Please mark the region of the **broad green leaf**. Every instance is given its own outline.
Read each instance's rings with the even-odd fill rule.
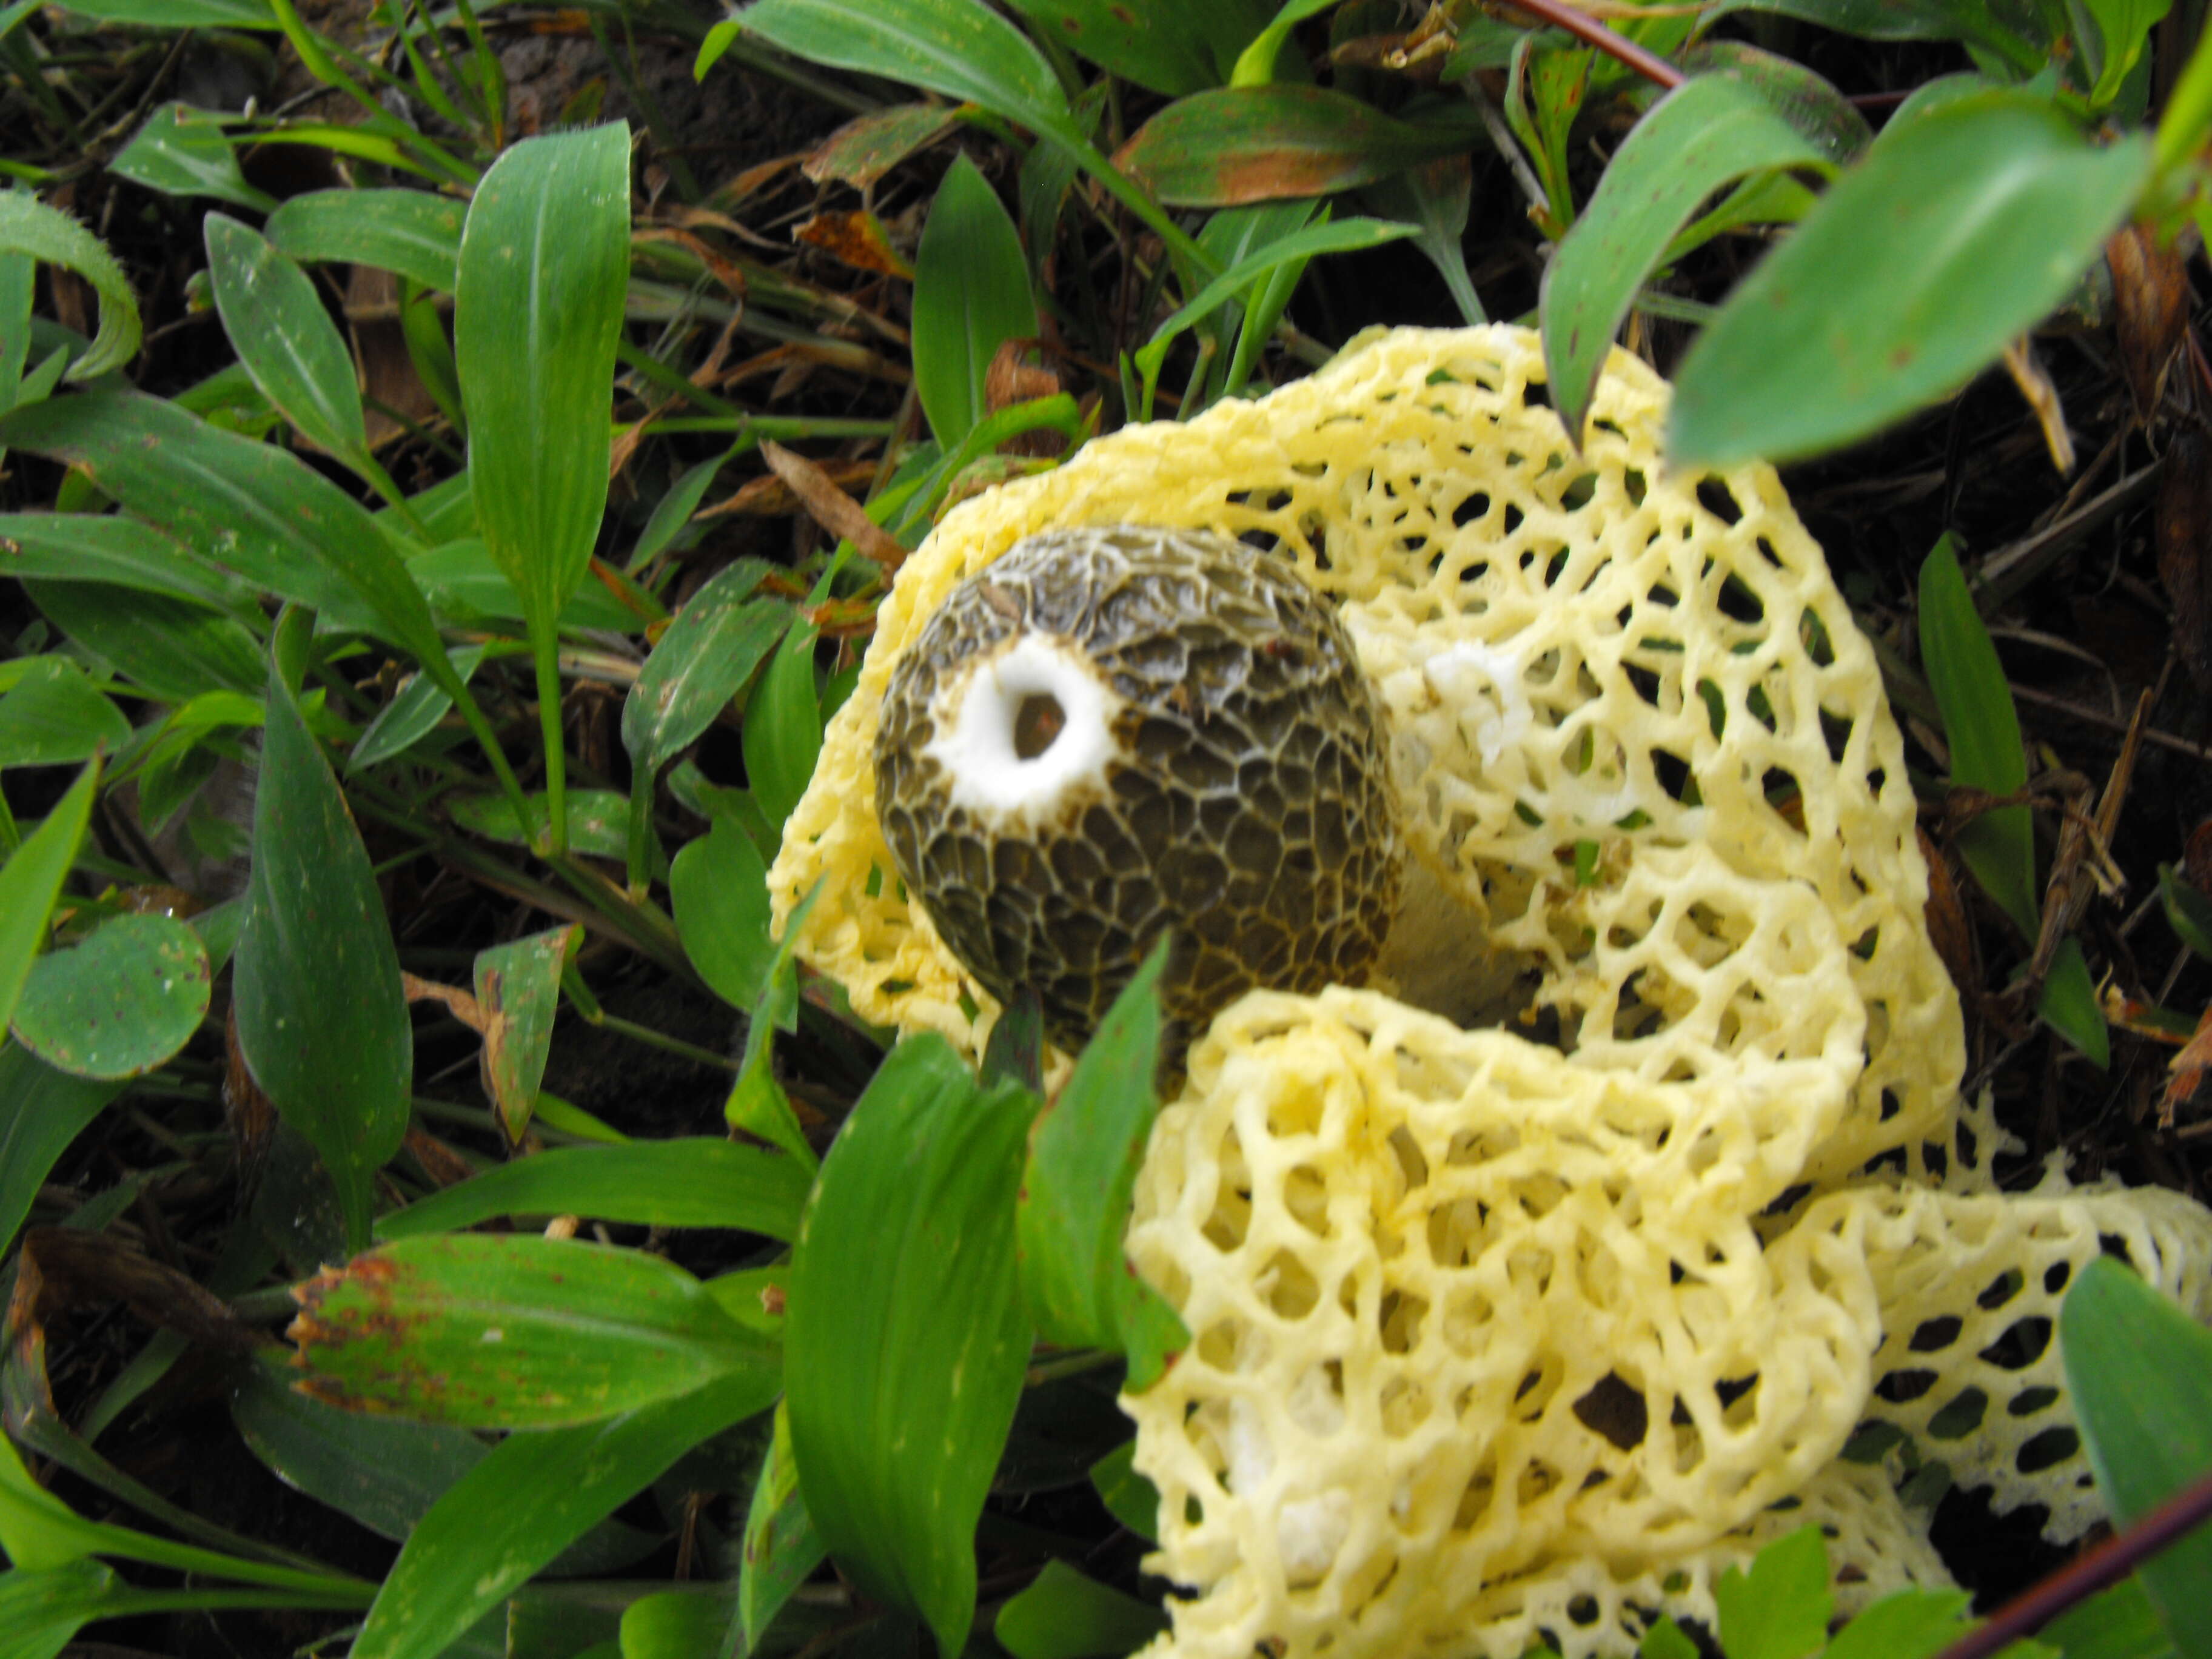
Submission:
[[[135,686],[159,701],[181,704],[210,693],[246,694],[258,691],[264,671],[262,650],[255,637],[242,624],[198,603],[181,601],[162,594],[92,582],[57,582],[44,579],[27,579],[24,589],[42,613],[73,642],[110,665]]]
[[[945,1659],[957,1659],[965,1644],[975,1606],[976,1572],[973,1534],[1019,1394],[1031,1339],[1017,1288],[1013,1206],[1035,1097],[1016,1085],[979,1085],[948,1043],[929,1033],[902,1043],[884,1061],[825,1160],[796,1246],[787,1305],[786,1356],[792,1438],[807,1508],[823,1541],[866,1594],[927,1620]]]
[[[915,386],[936,440],[948,449],[959,443],[989,410],[984,388],[990,362],[1004,341],[1036,336],[1039,322],[1018,234],[998,197],[964,154],[949,169],[932,204],[916,256],[912,330]]]
[[[2045,100],[2010,91],[1960,100],[1881,141],[1839,179],[1796,232],[1752,272],[1692,347],[1679,374],[1668,434],[1669,464],[1682,468],[1802,456],[1850,442],[1958,389],[2061,302],[2132,206],[2150,168],[2150,143],[2140,134],[2099,149]]]
[[[0,1022],[11,1018],[46,933],[46,926],[83,837],[101,768],[96,759],[87,765],[63,798],[0,866]]]
[[[2039,999],[2038,1016],[2100,1069],[2107,1068],[2110,1057],[2108,1026],[2098,999],[2096,986],[2078,939],[2069,935],[2059,944]]]
[[[212,197],[263,214],[276,207],[275,198],[246,183],[222,125],[222,116],[181,103],[170,103],[154,112],[125,149],[107,163],[111,173],[161,193],[184,198]]]
[[[2161,902],[2169,923],[2180,940],[2200,957],[2212,961],[2212,900],[2189,884],[2172,865],[2159,866]]]
[[[818,882],[786,921],[783,935],[761,977],[761,991],[750,1011],[738,1073],[723,1109],[729,1126],[777,1146],[805,1167],[812,1169],[817,1162],[781,1086],[775,1079],[773,1060],[773,1033],[796,1030],[798,998],[795,951],[806,919],[821,890]]]
[[[1022,1301],[1042,1340],[1064,1346],[1119,1347],[1129,1353],[1128,1389],[1141,1393],[1164,1373],[1167,1358],[1187,1345],[1189,1334],[1176,1313],[1131,1268],[1123,1247],[1135,1181],[1159,1102],[1155,1088],[1161,1023],[1157,987],[1169,950],[1163,939],[1121,994],[1079,1059],[1070,1079],[1033,1125],[1017,1211]]]
[[[569,1214],[614,1222],[659,1226],[738,1230],[787,1240],[794,1237],[812,1175],[785,1154],[718,1139],[688,1137],[618,1146],[556,1148],[516,1159],[380,1218],[376,1237],[386,1242],[457,1230],[499,1216]]]
[[[351,776],[403,755],[429,734],[453,706],[449,694],[428,675],[419,672],[406,677],[397,694],[376,716],[353,746],[348,757],[346,772]],[[485,646],[463,647],[447,653],[451,669],[464,684],[471,679],[487,653]]]
[[[211,993],[210,959],[198,934],[184,921],[158,915],[124,915],[104,922],[82,942],[45,954],[34,965],[16,1006],[10,1030],[18,1042],[46,1065],[73,1076],[98,1080],[124,1080],[144,1075],[168,1060],[191,1039],[205,1017]]]
[[[806,1511],[791,1446],[787,1399],[775,1410],[772,1437],[754,1486],[743,1537],[738,1608],[744,1653],[755,1652],[771,1623],[793,1594],[824,1558],[827,1552]]]
[[[571,849],[592,855],[620,860],[627,848],[628,798],[614,791],[578,790],[567,793],[567,827]],[[446,804],[456,824],[474,833],[514,844],[526,844],[529,836],[516,818],[512,802],[504,795],[486,793],[450,797]],[[542,823],[548,806],[545,793],[533,791],[528,797],[534,819]]]
[[[409,559],[407,568],[440,616],[459,624],[478,626],[522,620],[524,605],[520,594],[497,566],[483,540],[470,537],[448,543]],[[644,620],[621,605],[599,582],[582,584],[567,603],[559,620],[563,627],[599,629],[619,633],[641,632]]]
[[[119,1085],[72,1077],[42,1064],[15,1043],[0,1044],[0,1255],[7,1251],[41,1186],[71,1141],[120,1090]]]
[[[918,86],[965,101],[1061,142],[1079,142],[1065,94],[1042,53],[1008,21],[971,0],[758,0],[737,15],[744,31],[802,59]]]
[[[2083,1601],[2055,1619],[2039,1632],[2040,1640],[2070,1659],[2177,1659],[2173,1646],[2140,1577],[2130,1577],[2111,1589]]]
[[[1662,1616],[1646,1633],[1638,1650],[1638,1659],[1702,1659],[1702,1650],[1671,1617]]]
[[[1965,1591],[1899,1591],[1863,1610],[1826,1649],[1822,1659],[1931,1659],[1966,1633],[1972,1599]],[[2006,1659],[2057,1659],[2034,1643],[2017,1643],[2005,1650]]]
[[[1261,87],[1218,88],[1181,100],[1155,115],[1116,155],[1115,163],[1170,206],[1225,206],[1269,199],[1322,196],[1363,185],[1444,155],[1465,151],[1482,131],[1471,114],[1413,123],[1397,119],[1348,94],[1311,86],[1273,82]]]
[[[781,600],[750,597],[769,568],[757,560],[744,559],[720,572],[688,600],[655,645],[624,705],[622,735],[634,763],[655,775],[679,751],[702,734],[732,701],[792,619],[791,607]]]
[[[139,313],[127,277],[102,242],[69,216],[19,189],[0,193],[0,250],[24,254],[75,272],[93,287],[99,303],[99,329],[91,346],[66,373],[70,380],[87,380],[123,366],[137,355],[141,336]]]
[[[1925,559],[1920,574],[1918,620],[1923,665],[1943,717],[1953,784],[2008,796],[2026,786],[2027,761],[2012,695],[1993,645],[1973,603],[1947,534]],[[1960,830],[1956,843],[1978,882],[2032,940],[2039,930],[2040,908],[2036,884],[2032,821],[2028,807],[2007,806],[1983,814]]]
[[[71,1642],[82,1626],[103,1615],[125,1586],[112,1568],[91,1559],[79,1559],[39,1570],[21,1565],[0,1573],[0,1659],[56,1659]]]
[[[544,650],[562,605],[582,578],[603,518],[609,468],[611,391],[629,261],[629,130],[620,123],[586,131],[527,139],[505,151],[478,186],[462,232],[455,291],[455,347],[469,427],[469,467],[477,525],[493,558],[521,597],[525,623]]]
[[[124,393],[89,392],[17,410],[0,420],[0,445],[27,448],[82,469],[104,491],[206,556],[280,596],[317,610],[324,619],[358,617],[407,649],[440,677],[453,678],[428,602],[381,531],[358,502],[297,458],[271,446],[210,427],[164,400]]]
[[[259,783],[255,800],[249,917],[239,939],[234,965],[234,1012],[243,1057],[282,1118],[313,1143],[337,1188],[349,1238],[357,1249],[369,1236],[375,1171],[398,1150],[406,1127],[414,1046],[396,952],[369,861],[343,795],[281,672],[271,667]]]
[[[1039,32],[1114,75],[1170,97],[1222,85],[1241,52],[1265,22],[1265,9],[1249,0],[1209,0],[1195,6],[1179,0],[1012,0],[1012,9],[1030,21]]]
[[[310,1393],[333,1404],[471,1427],[544,1427],[584,1423],[683,1395],[720,1377],[770,1363],[762,1339],[729,1317],[690,1273],[655,1255],[572,1241],[466,1234],[408,1238],[378,1248],[295,1289],[302,1310],[290,1329]]]
[[[372,465],[353,361],[311,279],[299,266],[252,229],[222,214],[209,214],[203,223],[210,280],[218,311],[234,349],[261,392],[302,436],[359,472]]]
[[[2119,1522],[2130,1524],[2212,1469],[2212,1334],[2121,1264],[2100,1257],[2078,1273],[2060,1310],[2059,1334],[2068,1385],[2098,1480]],[[2212,1581],[2212,1531],[2201,1528],[2143,1563],[2137,1571],[2182,1659],[2212,1656],[2212,1602],[2203,1592]]]
[[[82,670],[66,658],[42,659],[0,698],[0,767],[81,763],[102,752],[112,754],[131,738],[131,727],[118,707],[94,686]]]
[[[558,1007],[562,975],[581,939],[581,924],[571,923],[478,952],[473,969],[473,988],[483,1021],[481,1073],[510,1143],[520,1142],[532,1115],[544,1072]]]
[[[1168,1620],[1161,1607],[1137,1600],[1091,1579],[1060,1560],[1048,1560],[1036,1579],[1000,1607],[993,1630],[999,1644],[1017,1659],[1106,1659],[1135,1651],[1166,1630]]]
[[[442,1497],[410,1534],[352,1647],[352,1659],[435,1659],[449,1644],[587,1529],[657,1479],[691,1447],[770,1406],[781,1384],[775,1365],[763,1362],[720,1378],[690,1394],[586,1426],[512,1434]]]
[[[425,191],[401,189],[332,189],[289,198],[269,216],[264,230],[269,241],[285,254],[301,261],[362,264],[396,273],[426,288],[450,295],[454,289],[465,204]]]
[[[769,664],[747,708],[741,736],[750,789],[772,825],[781,826],[805,789],[821,748],[823,726],[814,678],[813,650],[817,631],[810,624],[790,628]]]
[[[1990,52],[2027,76],[2042,68],[2046,54],[2033,42],[2009,30],[2001,20],[2001,9],[1984,0],[1719,0],[1706,14],[1705,27],[1729,13],[1747,10],[1796,18],[1826,28],[1872,40],[1955,40]]]
[[[2165,176],[2197,151],[2212,127],[2212,30],[2202,33],[2167,100],[2157,128],[2155,161],[2159,173]],[[2212,219],[2212,212],[2200,201],[2197,212],[2200,226]]]
[[[490,1448],[478,1435],[464,1429],[349,1412],[316,1401],[292,1386],[289,1374],[271,1364],[252,1369],[230,1395],[232,1419],[252,1454],[288,1484],[383,1536],[400,1542],[445,1492],[489,1454]],[[619,1571],[649,1554],[662,1541],[653,1534],[608,1519],[587,1532],[547,1570],[572,1576]]]
[[[1088,1471],[1091,1483],[1110,1513],[1124,1528],[1147,1541],[1158,1541],[1159,1494],[1151,1480],[1133,1469],[1134,1439],[1127,1441],[1101,1459]]]
[[[90,581],[131,588],[225,608],[252,599],[252,589],[149,523],[124,516],[68,514],[0,514],[0,574],[58,582]]]
[[[618,1642],[620,1659],[700,1659],[716,1651],[732,1615],[731,1591],[725,1584],[706,1584],[652,1592],[630,1603],[621,1617]]]
[[[1577,444],[1600,371],[1638,289],[1658,266],[1673,240],[1703,201],[1724,185],[1763,170],[1796,167],[1818,167],[1832,174],[1835,167],[1753,84],[1726,73],[1691,78],[1653,106],[1616,151],[1586,209],[1558,246],[1543,279],[1540,305],[1545,350],[1555,408]]]
[[[1733,1566],[1723,1572],[1715,1587],[1721,1645],[1731,1659],[1805,1659],[1825,1644],[1831,1607],[1827,1565],[1822,1534],[1817,1527],[1806,1527],[1759,1550],[1748,1573]]]
[[[2092,81],[2088,100],[2093,109],[2102,109],[2112,101],[2143,52],[2150,32],[2171,9],[2172,0],[2079,0],[2070,9],[2077,22],[2076,39],[2083,57],[2083,68]],[[2085,15],[2088,27],[2080,27]]]
[[[719,814],[709,831],[678,852],[670,872],[671,905],[685,953],[709,988],[734,1007],[750,1011],[761,994],[777,949],[769,932],[770,913],[764,860],[740,826]]]

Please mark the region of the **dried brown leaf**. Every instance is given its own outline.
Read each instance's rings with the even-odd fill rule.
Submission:
[[[818,249],[852,269],[912,281],[915,267],[891,246],[881,221],[866,210],[820,212],[793,229],[793,240]]]
[[[2105,252],[2113,280],[2116,331],[2123,366],[2139,419],[2148,422],[2158,406],[2167,372],[2182,340],[2191,298],[2185,261],[2177,247],[2161,245],[2153,228],[2133,223],[2112,235]]]
[[[908,550],[869,517],[858,501],[843,491],[820,465],[769,440],[762,443],[762,453],[773,471],[793,492],[808,514],[832,535],[852,541],[860,552],[890,572],[903,562]]]

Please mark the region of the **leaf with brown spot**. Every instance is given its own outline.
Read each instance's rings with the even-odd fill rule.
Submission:
[[[844,125],[804,159],[800,170],[810,181],[818,184],[833,179],[864,190],[873,185],[901,161],[934,142],[952,126],[958,114],[954,106],[933,103],[916,103],[872,112]]]
[[[793,240],[820,249],[849,268],[911,281],[915,273],[912,264],[891,247],[881,220],[865,210],[832,211],[817,214],[793,229]]]
[[[562,969],[581,939],[581,926],[573,923],[478,953],[474,968],[475,998],[483,1014],[481,1071],[484,1090],[494,1103],[510,1142],[519,1140],[530,1121],[550,1050]]]
[[[2156,508],[2154,527],[2160,574],[2173,609],[2174,648],[2199,691],[2212,693],[2212,445],[2202,432],[2189,429],[2178,434],[2167,456]]]
[[[1218,88],[1181,100],[1155,115],[1115,155],[1115,163],[1167,205],[1222,207],[1272,199],[1321,196],[1370,182],[1442,155],[1465,150],[1481,130],[1473,116],[1415,124],[1397,120],[1346,94],[1309,86],[1279,83],[1259,87]]]
[[[821,466],[771,441],[763,441],[762,454],[775,474],[793,490],[809,514],[829,533],[852,541],[861,553],[883,567],[886,573],[897,569],[908,550],[887,531],[870,519],[860,503],[839,488]]]
[[[763,1364],[764,1340],[733,1320],[689,1273],[645,1253],[535,1237],[457,1235],[404,1239],[325,1271],[293,1290],[301,1310],[289,1328],[305,1393],[343,1407],[477,1427],[536,1427],[583,1423],[681,1395],[729,1374]]]

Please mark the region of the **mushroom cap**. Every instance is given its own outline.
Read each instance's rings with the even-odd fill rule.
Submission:
[[[1256,987],[1307,992],[1364,981],[1391,921],[1397,892],[1397,833],[1382,718],[1334,609],[1279,561],[1216,534],[1130,526],[1039,534],[951,592],[902,657],[888,688],[874,747],[877,811],[900,875],[961,963],[1002,1004],[1031,986],[1054,1042],[1079,1048],[1164,931],[1176,941],[1161,989],[1171,1053],[1230,1001]]]

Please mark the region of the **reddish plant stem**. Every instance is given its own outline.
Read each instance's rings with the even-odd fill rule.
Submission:
[[[1510,7],[1565,31],[1611,57],[1659,86],[1670,90],[1682,84],[1686,77],[1680,70],[1562,0],[1503,0]]]
[[[1987,1621],[1944,1650],[1938,1659],[1989,1659],[2014,1641],[2030,1635],[2081,1601],[2128,1576],[2136,1567],[2212,1516],[2212,1474],[2206,1474],[2154,1509],[2136,1522],[2003,1607]]]

